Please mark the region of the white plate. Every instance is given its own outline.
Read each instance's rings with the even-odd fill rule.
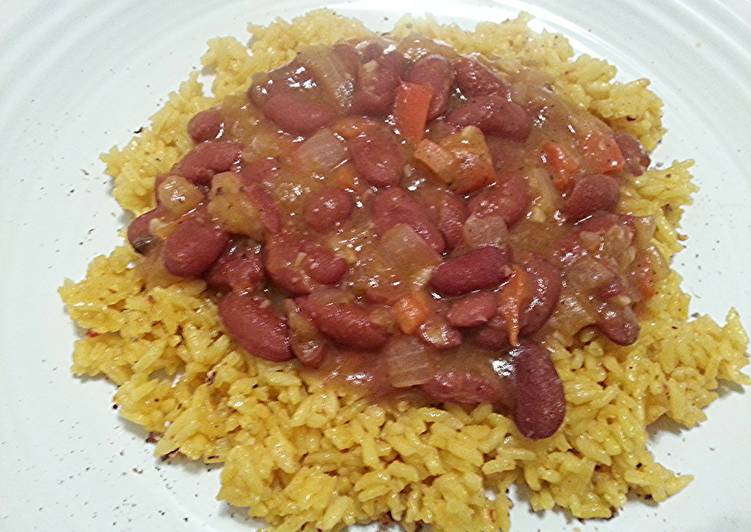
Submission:
[[[322,4],[309,0],[99,1],[91,0],[0,2],[0,263],[0,531],[43,530],[249,530],[240,512],[217,503],[218,474],[194,465],[162,465],[155,461],[141,431],[124,423],[110,407],[113,386],[101,381],[82,382],[69,376],[70,354],[76,334],[55,292],[64,277],[80,278],[92,256],[108,252],[117,242],[116,231],[123,223],[97,155],[113,144],[123,144],[197,62],[209,37],[230,34],[245,38],[245,22],[267,23],[275,16],[290,17]],[[467,25],[482,20],[503,20],[523,8],[540,18],[533,25],[565,33],[577,50],[606,58],[619,67],[621,79],[648,76],[665,102],[665,120],[670,133],[655,155],[658,161],[695,157],[697,182],[703,187],[685,220],[689,248],[678,257],[676,266],[686,277],[686,288],[695,295],[694,309],[722,319],[730,305],[736,305],[751,329],[751,246],[751,181],[749,177],[751,106],[751,4],[746,1],[537,1],[534,5],[518,1],[450,1],[358,0],[328,3],[342,13],[357,16],[373,28],[386,29],[409,5],[415,14],[429,10],[439,18]],[[751,446],[751,403],[747,393],[725,396],[709,409],[709,420],[695,431],[655,434],[653,449],[661,463],[698,478],[685,491],[658,507],[633,501],[613,521],[582,524],[559,512],[536,516],[521,502],[511,515],[515,530],[656,530],[711,531],[751,530],[751,462],[746,455]]]

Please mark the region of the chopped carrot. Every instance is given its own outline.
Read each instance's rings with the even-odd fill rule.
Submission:
[[[427,295],[422,292],[412,292],[398,300],[394,306],[394,312],[398,326],[403,333],[408,334],[414,334],[422,323],[426,322],[432,313],[430,301]]]
[[[625,164],[625,160],[621,151],[612,133],[595,130],[590,130],[580,142],[581,150],[583,154],[584,164],[587,169],[590,173],[605,173],[618,172],[622,170]]]
[[[414,158],[425,164],[438,178],[446,183],[450,183],[454,178],[456,174],[456,165],[457,161],[452,153],[429,139],[424,139],[418,145],[414,153]]]
[[[561,191],[567,191],[573,183],[577,171],[580,165],[578,160],[575,155],[558,143],[548,142],[541,146],[541,155],[544,162],[550,169],[553,174],[553,182],[556,188]]]
[[[429,87],[418,84],[404,82],[397,90],[394,111],[395,122],[402,136],[414,145],[418,144],[422,139],[425,133],[429,108],[433,95],[433,90]]]
[[[468,193],[479,189],[496,180],[496,175],[491,154],[482,131],[474,126],[468,126],[461,131],[448,136],[440,142],[441,147],[451,152],[456,160],[456,171],[450,186],[456,192],[462,194]]]
[[[520,320],[523,307],[528,301],[531,296],[531,281],[529,276],[524,269],[514,264],[511,278],[498,295],[499,303],[499,311],[506,321],[509,341],[513,346],[519,345],[519,334],[521,326]]]

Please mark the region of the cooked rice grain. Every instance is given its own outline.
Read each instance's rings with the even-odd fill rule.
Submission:
[[[204,285],[200,280],[148,290],[133,263],[138,258],[126,244],[107,257],[94,258],[83,282],[66,281],[59,291],[73,320],[90,333],[76,342],[72,370],[78,376],[105,376],[119,386],[115,398],[123,417],[161,436],[155,451],[160,456],[177,451],[191,459],[224,464],[219,498],[282,530],[326,530],[393,517],[411,531],[422,521],[440,530],[508,530],[511,504],[505,492],[513,482],[527,485],[533,510],[562,507],[578,518],[608,518],[625,503],[629,491],[662,501],[690,483],[691,475],[676,475],[655,462],[649,452],[647,426],[663,416],[689,428],[706,419],[702,410],[716,398],[722,381],[746,384],[747,338],[737,314],[731,310],[723,327],[705,316],[688,321],[689,296],[680,289],[681,278],[674,272],[662,283],[649,306],[637,344],[620,348],[598,337],[579,350],[552,345],[554,361],[565,386],[569,412],[562,430],[548,440],[532,441],[521,437],[510,420],[482,404],[469,412],[454,404],[442,409],[404,405],[382,406],[324,387],[289,364],[273,364],[241,353],[221,329],[214,304],[203,295]],[[102,157],[114,182],[114,195],[124,209],[138,214],[152,207],[154,176],[167,170],[192,146],[184,128],[193,114],[246,87],[251,74],[281,66],[303,46],[371,35],[360,23],[318,10],[289,23],[280,20],[265,28],[253,26],[251,51],[233,38],[212,39],[202,64],[217,73],[209,96],[193,74],[152,118],[151,125],[122,149],[114,148]],[[652,149],[662,137],[661,104],[644,79],[624,84],[614,82],[615,68],[587,55],[574,59],[571,46],[561,35],[529,32],[525,15],[502,24],[482,23],[472,32],[426,20],[404,19],[397,24],[396,35],[417,31],[447,42],[462,52],[481,52],[509,67],[518,62],[553,75],[556,89],[574,104],[589,109],[617,129],[629,131]],[[620,209],[657,218],[656,244],[667,258],[683,248],[676,227],[695,187],[691,184],[690,161],[646,173],[625,191]]]

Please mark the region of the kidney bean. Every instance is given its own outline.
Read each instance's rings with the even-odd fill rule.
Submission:
[[[215,174],[230,170],[234,164],[239,161],[242,153],[242,145],[236,141],[208,141],[198,144],[189,152],[184,157],[173,169],[173,173],[184,177],[194,183],[205,185],[209,183]]]
[[[166,269],[173,275],[190,278],[199,277],[209,269],[219,257],[229,242],[228,235],[216,225],[196,217],[190,217],[181,222],[178,226],[166,239],[163,251],[163,258]]]
[[[508,327],[505,319],[502,314],[497,314],[490,319],[486,325],[477,328],[472,331],[469,337],[472,342],[481,347],[497,350],[508,348],[510,344],[508,336]]]
[[[445,350],[458,347],[462,342],[462,336],[460,332],[449,324],[445,319],[438,317],[433,317],[418,326],[418,331],[419,337],[427,344],[439,350]]]
[[[425,185],[419,189],[418,194],[427,206],[434,222],[443,235],[448,248],[453,249],[461,243],[463,236],[463,225],[467,218],[467,209],[462,199],[450,191],[442,188]]]
[[[630,307],[620,307],[608,302],[602,302],[597,307],[597,313],[599,318],[596,324],[598,330],[613,342],[619,345],[625,346],[633,344],[638,339],[640,328],[637,317]]]
[[[254,75],[252,83],[247,92],[247,96],[258,108],[263,108],[270,97],[278,94],[294,92],[300,92],[292,87],[306,87],[313,79],[313,74],[296,59],[289,63],[268,73],[258,74]]]
[[[391,228],[398,224],[407,224],[434,249],[440,254],[445,248],[444,239],[439,229],[431,221],[426,208],[413,199],[405,190],[395,187],[380,190],[374,197],[372,207],[372,213],[378,234],[382,235]]]
[[[151,220],[158,218],[165,214],[165,209],[159,206],[139,216],[132,220],[127,229],[127,237],[134,250],[141,254],[145,254],[154,242],[156,237],[151,234],[150,227]]]
[[[306,254],[304,264],[305,270],[312,279],[320,284],[329,285],[336,284],[347,272],[348,266],[345,260],[337,256],[331,251],[315,244],[308,243],[304,247]]]
[[[218,109],[215,108],[202,111],[196,114],[188,123],[187,130],[194,142],[199,143],[210,140],[214,140],[221,135],[224,126],[222,114]]]
[[[489,372],[485,375],[469,370],[461,370],[458,369],[438,372],[431,381],[421,385],[422,391],[432,398],[441,401],[453,401],[464,404],[471,404],[488,403],[495,404],[507,402],[511,385],[500,377]]]
[[[290,360],[293,356],[291,351],[287,324],[270,309],[270,301],[246,295],[230,292],[219,301],[218,308],[219,315],[230,336],[235,341],[250,354],[275,362]]]
[[[500,216],[509,228],[518,221],[526,214],[531,201],[529,190],[529,186],[524,178],[518,175],[512,175],[491,187],[481,191],[470,199],[468,206],[470,214],[483,218],[491,216]]]
[[[511,275],[511,252],[509,247],[502,248],[490,246],[474,249],[463,255],[448,259],[434,270],[430,282],[434,289],[443,296],[454,296],[466,294],[472,291],[496,287]]]
[[[305,270],[303,262],[304,258],[303,242],[297,238],[284,234],[278,234],[267,240],[264,250],[263,259],[264,265],[268,274],[277,285],[293,294],[309,294],[316,285]]]
[[[206,280],[209,286],[218,290],[254,291],[260,288],[265,283],[265,274],[260,254],[256,249],[242,245],[236,245],[227,250],[216,262],[207,273]]]
[[[325,232],[333,229],[347,219],[348,219],[352,212],[354,204],[352,195],[345,190],[331,187],[327,187],[310,196],[306,201],[303,216],[306,223],[314,229],[321,232]]]
[[[237,172],[241,179],[244,185],[249,185],[255,183],[271,184],[276,176],[280,168],[278,160],[270,157],[255,160],[249,163],[241,162],[240,166]]]
[[[395,135],[389,131],[380,128],[363,131],[358,135],[347,142],[352,161],[358,173],[371,184],[378,187],[382,187],[398,184],[402,176],[405,159],[398,141]]]
[[[508,95],[509,90],[508,85],[487,67],[475,59],[463,57],[453,62],[456,75],[456,84],[465,97],[470,98],[497,93],[504,97]]]
[[[392,111],[395,98],[396,90],[400,82],[400,78],[403,68],[403,57],[396,53],[390,53],[366,62],[358,67],[358,86],[353,95],[352,106],[352,112],[369,116],[385,116]]]
[[[297,135],[308,135],[327,125],[335,119],[335,111],[327,105],[313,101],[302,94],[294,92],[281,92],[271,96],[263,107],[264,114],[284,131]]]
[[[347,73],[348,73],[354,78],[356,78],[360,64],[360,57],[354,46],[344,43],[334,45],[333,52],[344,67]]]
[[[422,58],[415,63],[407,73],[405,80],[409,82],[420,84],[428,87],[433,90],[433,96],[428,113],[428,121],[432,120],[443,114],[447,108],[449,100],[451,88],[453,84],[455,75],[453,67],[448,59],[440,55],[432,54]]]
[[[347,263],[328,250],[311,242],[304,241],[292,235],[281,233],[271,238],[266,244],[264,251],[264,265],[269,275],[275,283],[292,294],[301,295],[311,293],[319,284],[336,284],[347,271]]]
[[[536,343],[525,343],[509,351],[514,366],[515,398],[513,418],[518,429],[526,437],[532,439],[546,438],[554,434],[565,420],[566,407],[563,386],[547,349]]]
[[[271,233],[276,233],[280,231],[281,227],[281,213],[274,199],[268,191],[261,184],[252,184],[244,189],[254,206],[258,211],[260,215],[260,220],[265,229]]]
[[[627,133],[617,133],[615,136],[615,141],[620,149],[625,161],[624,169],[633,176],[639,176],[643,174],[651,164],[651,159],[640,142],[631,135]]]
[[[564,201],[562,211],[568,220],[575,222],[589,216],[598,211],[612,211],[619,201],[620,191],[618,180],[614,177],[602,174],[594,174],[580,178],[576,181],[572,190]]]
[[[485,324],[496,315],[498,308],[498,304],[496,294],[489,292],[477,292],[466,296],[453,302],[447,314],[447,319],[449,323],[455,327],[476,327]]]
[[[491,134],[519,141],[525,140],[531,132],[531,120],[527,112],[519,105],[509,101],[497,94],[490,94],[485,96],[479,96],[471,99],[466,103],[459,106],[449,113],[447,117],[448,122],[460,127],[475,126],[479,128],[486,134]]]
[[[524,335],[534,334],[547,322],[558,304],[561,290],[561,269],[541,257],[532,255],[523,262],[523,266],[533,283],[532,298],[520,317],[521,325],[520,332]]]
[[[349,348],[367,351],[377,350],[384,346],[389,337],[385,328],[373,322],[368,313],[364,308],[354,303],[344,302],[333,302],[322,304],[310,298],[297,299],[299,306],[311,316],[313,322],[320,331],[336,343]]]

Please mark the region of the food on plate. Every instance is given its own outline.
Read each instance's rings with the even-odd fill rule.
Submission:
[[[475,32],[405,18],[389,35],[375,35],[356,22],[321,10],[296,20],[254,28],[251,51],[233,39],[212,40],[203,64],[216,72],[210,97],[193,76],[131,144],[104,156],[121,206],[137,215],[126,228],[127,244],[91,263],[87,279],[60,288],[72,318],[88,332],[75,346],[74,373],[106,376],[119,386],[115,399],[123,416],[155,433],[157,453],[225,463],[220,498],[283,530],[329,529],[390,518],[411,529],[424,522],[443,530],[509,529],[508,485],[525,483],[535,511],[561,506],[580,518],[610,518],[632,492],[662,501],[690,482],[655,463],[647,448],[647,426],[664,416],[690,427],[703,420],[702,408],[716,398],[720,379],[745,384],[746,338],[734,311],[723,328],[705,317],[688,320],[688,300],[669,261],[682,247],[677,225],[693,191],[687,162],[662,169],[652,167],[649,152],[662,137],[661,104],[644,79],[620,85],[607,63],[585,56],[576,59],[562,36],[530,33],[524,17],[501,24],[481,24]]]

